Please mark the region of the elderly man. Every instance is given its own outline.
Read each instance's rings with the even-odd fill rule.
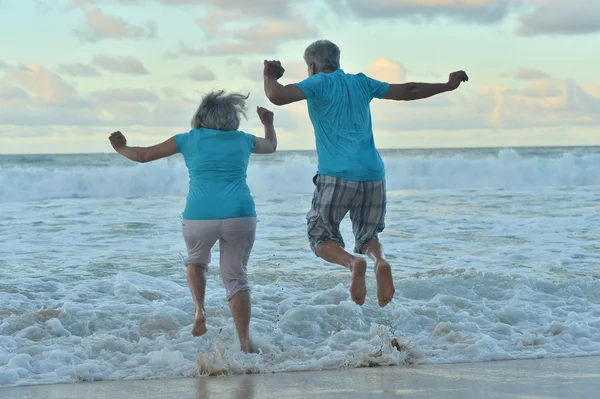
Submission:
[[[386,260],[377,235],[385,228],[386,198],[384,165],[375,146],[371,122],[370,103],[373,98],[407,101],[421,99],[456,89],[461,83],[469,79],[464,71],[451,73],[448,82],[440,84],[416,83],[391,84],[373,79],[363,74],[347,74],[340,67],[340,50],[333,42],[320,40],[309,45],[306,49],[304,55],[309,77],[301,82],[284,86],[277,81],[285,72],[279,61],[264,61],[264,93],[272,103],[279,106],[307,99],[308,112],[314,128],[318,158],[318,171],[313,181],[316,186],[310,210],[307,215],[307,231],[311,248],[317,256],[329,262],[347,267],[353,273],[349,291],[353,301],[359,305],[364,304],[366,295],[365,277],[367,265],[364,259],[346,252],[339,225],[349,211],[355,240],[354,253],[367,255],[374,261],[379,305],[383,307],[391,301],[395,292],[390,264]]]

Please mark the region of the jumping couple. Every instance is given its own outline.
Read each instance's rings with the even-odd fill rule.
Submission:
[[[285,72],[279,61],[264,61],[264,92],[271,103],[280,106],[303,100],[307,101],[308,111],[314,130],[318,160],[318,170],[313,180],[315,189],[310,209],[306,217],[308,241],[313,252],[322,259],[348,268],[352,276],[349,290],[352,300],[359,305],[364,304],[367,293],[365,280],[367,264],[364,258],[347,252],[338,226],[349,212],[355,239],[354,253],[366,255],[374,261],[379,306],[383,307],[391,301],[395,292],[390,264],[386,260],[377,235],[385,228],[386,196],[384,164],[375,146],[371,122],[370,103],[373,98],[401,101],[418,100],[456,89],[469,78],[464,71],[451,73],[448,82],[439,84],[417,83],[391,84],[373,79],[361,73],[348,75],[340,67],[340,50],[333,42],[320,40],[308,45],[304,54],[309,77],[301,82],[284,86],[278,82]],[[220,256],[220,272],[243,352],[251,351],[249,325],[251,313],[250,287],[247,275],[247,264],[255,240],[256,222],[255,204],[245,178],[251,153],[268,154],[276,151],[277,141],[272,112],[262,107],[257,107],[257,114],[264,127],[264,139],[239,130],[241,116],[245,116],[247,96],[216,91],[205,96],[192,119],[190,131],[172,137],[160,144],[148,147],[130,147],[122,133],[118,131],[109,136],[110,142],[117,152],[136,162],[147,162],[182,153],[189,172],[189,191],[182,217],[182,228],[188,254],[186,262],[188,283],[195,305],[193,336],[201,336],[207,332],[204,304],[207,272],[213,246],[219,240]]]

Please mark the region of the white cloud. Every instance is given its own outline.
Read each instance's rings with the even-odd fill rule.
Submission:
[[[406,81],[406,68],[398,62],[380,57],[375,59],[371,65],[364,69],[364,73],[370,77],[382,81],[392,83],[402,83]]]
[[[28,93],[31,98],[33,104],[40,106],[49,106],[76,107],[82,105],[82,100],[75,88],[63,80],[56,74],[46,69],[42,65],[36,64],[24,64],[7,70],[5,80],[19,86]]]
[[[207,44],[200,46],[193,46],[180,42],[178,51],[170,51],[165,54],[166,58],[174,58],[180,56],[237,56],[251,54],[271,54],[275,53],[288,42],[294,40],[315,38],[319,32],[318,28],[309,22],[303,14],[297,12],[286,18],[258,19],[261,22],[247,23],[248,19],[237,21],[235,27],[229,26],[225,17],[221,16],[210,15],[197,22],[208,36]],[[219,15],[228,12],[220,10]],[[219,21],[218,25],[214,21]],[[239,24],[244,25],[239,28]]]
[[[108,39],[128,39],[151,38],[155,37],[157,25],[155,21],[148,21],[145,26],[134,25],[121,18],[108,15],[98,8],[88,9],[83,10],[85,21],[85,26],[74,30],[74,32],[81,40],[89,42],[95,42]]]

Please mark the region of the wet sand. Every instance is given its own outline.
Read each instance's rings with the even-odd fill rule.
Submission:
[[[174,399],[187,398],[202,399],[233,398],[241,399],[284,398],[366,398],[467,399],[471,398],[550,399],[566,398],[583,399],[600,398],[600,357],[561,359],[523,360],[477,363],[373,368],[312,372],[190,378],[186,379],[139,381],[117,381],[31,386],[0,389],[0,399],[30,399],[34,398],[57,399],[85,398],[90,399],[150,399],[165,398]]]

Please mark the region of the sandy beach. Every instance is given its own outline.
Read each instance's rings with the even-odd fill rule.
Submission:
[[[0,396],[4,399],[31,399],[35,398],[56,399],[84,398],[93,399],[125,398],[129,399],[188,398],[204,399],[215,398],[330,398],[401,398],[406,397],[422,399],[442,398],[446,399],[465,398],[559,399],[566,398],[580,399],[597,398],[600,390],[600,357],[582,357],[561,359],[523,360],[476,363],[402,367],[386,367],[314,372],[287,373],[264,375],[246,375],[164,380],[134,381],[109,381],[73,384],[64,384],[7,388],[0,390]]]

